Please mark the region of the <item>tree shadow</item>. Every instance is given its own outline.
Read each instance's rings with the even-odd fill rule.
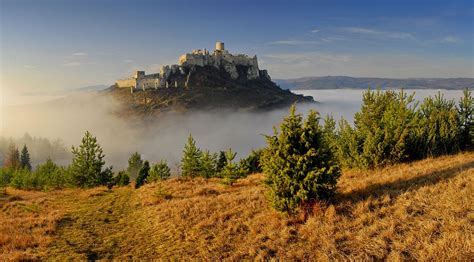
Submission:
[[[441,181],[450,179],[458,175],[462,172],[466,170],[474,167],[474,161],[469,161],[469,162],[456,165],[452,167],[434,171],[423,175],[407,179],[402,178],[392,182],[380,184],[380,183],[370,185],[364,188],[345,193],[337,194],[334,200],[337,203],[348,203],[355,204],[359,202],[364,201],[371,197],[377,198],[384,195],[390,195],[390,197],[394,198],[406,192],[416,190],[422,187],[436,184]]]

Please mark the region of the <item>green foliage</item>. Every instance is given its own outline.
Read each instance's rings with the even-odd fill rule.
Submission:
[[[72,163],[69,169],[75,184],[76,185],[83,188],[101,185],[107,185],[111,183],[113,176],[112,167],[106,168],[103,170],[105,164],[103,150],[97,142],[97,138],[93,137],[88,131],[85,134],[79,147],[72,147],[73,159]]]
[[[408,150],[413,142],[413,137],[410,132],[414,129],[418,121],[416,117],[416,103],[414,103],[414,94],[408,96],[403,90],[398,93],[391,91],[383,91],[379,90],[373,91],[370,89],[364,93],[362,107],[360,112],[356,113],[354,122],[357,144],[361,146],[357,148],[358,152],[358,162],[354,165],[364,168],[371,168],[400,162],[409,159]]]
[[[150,169],[149,162],[145,160],[142,167],[139,172],[136,180],[135,187],[137,189],[146,183],[147,179],[149,175]]]
[[[11,182],[14,172],[14,170],[9,168],[0,168],[0,188],[7,187]]]
[[[200,175],[201,176],[205,178],[208,178],[215,177],[217,173],[217,154],[213,154],[211,153],[207,150],[205,150],[202,154],[200,162],[201,162],[201,165],[202,169]]]
[[[117,175],[114,178],[114,185],[119,186],[125,186],[129,185],[130,181],[130,178],[127,172],[122,170],[123,171],[119,171]]]
[[[201,175],[203,168],[201,160],[202,156],[202,152],[196,145],[196,143],[191,134],[190,134],[188,138],[187,144],[186,144],[183,152],[183,156],[181,162],[181,173],[183,177],[193,178]]]
[[[16,188],[27,190],[41,190],[45,191],[54,189],[58,189],[70,186],[71,182],[71,179],[68,172],[62,167],[57,166],[50,158],[45,163],[38,165],[35,171],[32,172],[26,168],[18,169],[14,171],[10,170],[9,175],[11,180],[10,185]]]
[[[290,108],[290,114],[284,119],[280,126],[280,132],[275,128],[274,135],[266,137],[267,142],[267,146],[264,150],[261,160],[263,170],[266,175],[266,183],[269,188],[273,206],[278,210],[291,213],[297,210],[300,204],[319,199],[326,199],[332,196],[335,190],[337,181],[340,175],[340,170],[336,160],[330,147],[324,140],[323,132],[319,124],[319,116],[317,112],[311,110],[303,124],[303,115],[295,113],[295,105]]]
[[[146,182],[155,182],[164,180],[168,179],[171,175],[171,171],[166,161],[162,160],[157,163],[151,167],[150,173],[148,178]]]
[[[220,173],[220,176],[223,177],[224,181],[225,184],[232,185],[238,178],[242,177],[242,173],[237,164],[232,161],[236,158],[236,153],[234,152],[229,148],[229,149],[225,154],[227,161],[226,165],[223,168]]]
[[[31,163],[30,157],[27,146],[25,145],[24,145],[21,152],[20,159],[20,168],[24,168],[30,170],[30,172],[32,168]]]
[[[458,112],[459,112],[461,126],[460,137],[460,145],[462,149],[468,148],[474,146],[474,115],[473,117],[474,109],[474,99],[471,95],[471,92],[466,88],[463,92],[463,96],[459,102]]]
[[[239,163],[240,169],[242,174],[247,175],[255,173],[259,173],[262,172],[260,161],[263,150],[259,149],[260,150],[252,150],[252,152],[245,158],[241,159]]]
[[[227,162],[227,160],[225,155],[225,151],[220,151],[219,154],[216,166],[216,172],[221,172],[221,171],[226,164]]]
[[[141,169],[143,165],[143,161],[140,154],[138,152],[134,152],[130,157],[128,161],[127,173],[132,180],[134,180],[137,178],[138,174]]]
[[[454,101],[445,99],[441,93],[438,93],[434,98],[432,97],[425,98],[424,102],[421,104],[419,112],[420,118],[420,127],[416,134],[417,142],[416,148],[418,153],[416,156],[417,158],[431,156],[435,156],[454,153],[460,150],[460,146],[459,142],[461,137],[461,121]]]

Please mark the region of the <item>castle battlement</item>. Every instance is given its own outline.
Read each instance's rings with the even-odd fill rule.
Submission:
[[[211,66],[224,69],[230,75],[232,79],[236,79],[241,76],[242,72],[238,70],[238,67],[245,67],[246,71],[244,77],[249,80],[256,79],[260,77],[270,78],[265,70],[259,70],[257,56],[250,57],[244,54],[230,54],[225,48],[223,42],[216,42],[215,50],[211,53],[206,49],[200,49],[192,50],[192,52],[181,55],[178,60],[178,64],[162,66],[159,73],[146,75],[144,71],[136,71],[132,77],[127,79],[119,80],[115,83],[119,87],[128,87],[134,89],[161,88],[178,87],[179,83],[170,81],[170,76],[177,73],[185,75],[192,72],[192,68],[196,66]],[[188,87],[188,81],[184,82],[185,87]]]

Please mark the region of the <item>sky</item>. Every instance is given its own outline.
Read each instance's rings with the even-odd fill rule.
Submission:
[[[176,0],[160,1],[138,0],[0,0],[0,76],[2,96],[52,94],[56,91],[101,84],[110,85],[117,79],[128,77],[133,70],[158,71],[161,65],[177,63],[178,55],[200,48],[213,49],[215,41],[223,41],[230,52],[257,55],[260,67],[268,70],[272,78],[292,78],[308,76],[342,75],[357,76],[405,78],[412,77],[474,77],[474,1],[383,1],[300,1],[210,0],[190,1]]]

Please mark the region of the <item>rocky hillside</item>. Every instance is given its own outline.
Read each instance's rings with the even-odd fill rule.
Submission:
[[[188,82],[188,88],[182,86],[144,90],[136,89],[132,92],[129,88],[119,88],[113,85],[102,93],[110,95],[117,99],[123,107],[120,113],[147,116],[153,116],[165,112],[186,112],[190,110],[234,109],[248,111],[268,110],[277,108],[286,107],[294,103],[309,103],[314,102],[313,98],[294,94],[287,90],[283,90],[270,80],[269,76],[264,74],[256,79],[248,80],[245,76],[246,66],[238,66],[237,70],[242,72],[239,78],[233,79],[224,69],[211,66],[193,66],[186,69],[192,72],[183,74],[178,72],[169,77],[170,83],[179,83]]]
[[[284,89],[306,90],[321,89],[335,89],[346,88],[365,89],[369,87],[392,88],[419,89],[455,89],[474,88],[474,78],[416,78],[402,79],[380,78],[372,78],[362,77],[360,78],[344,76],[326,76],[322,77],[307,77],[294,79],[276,80],[277,83]]]

